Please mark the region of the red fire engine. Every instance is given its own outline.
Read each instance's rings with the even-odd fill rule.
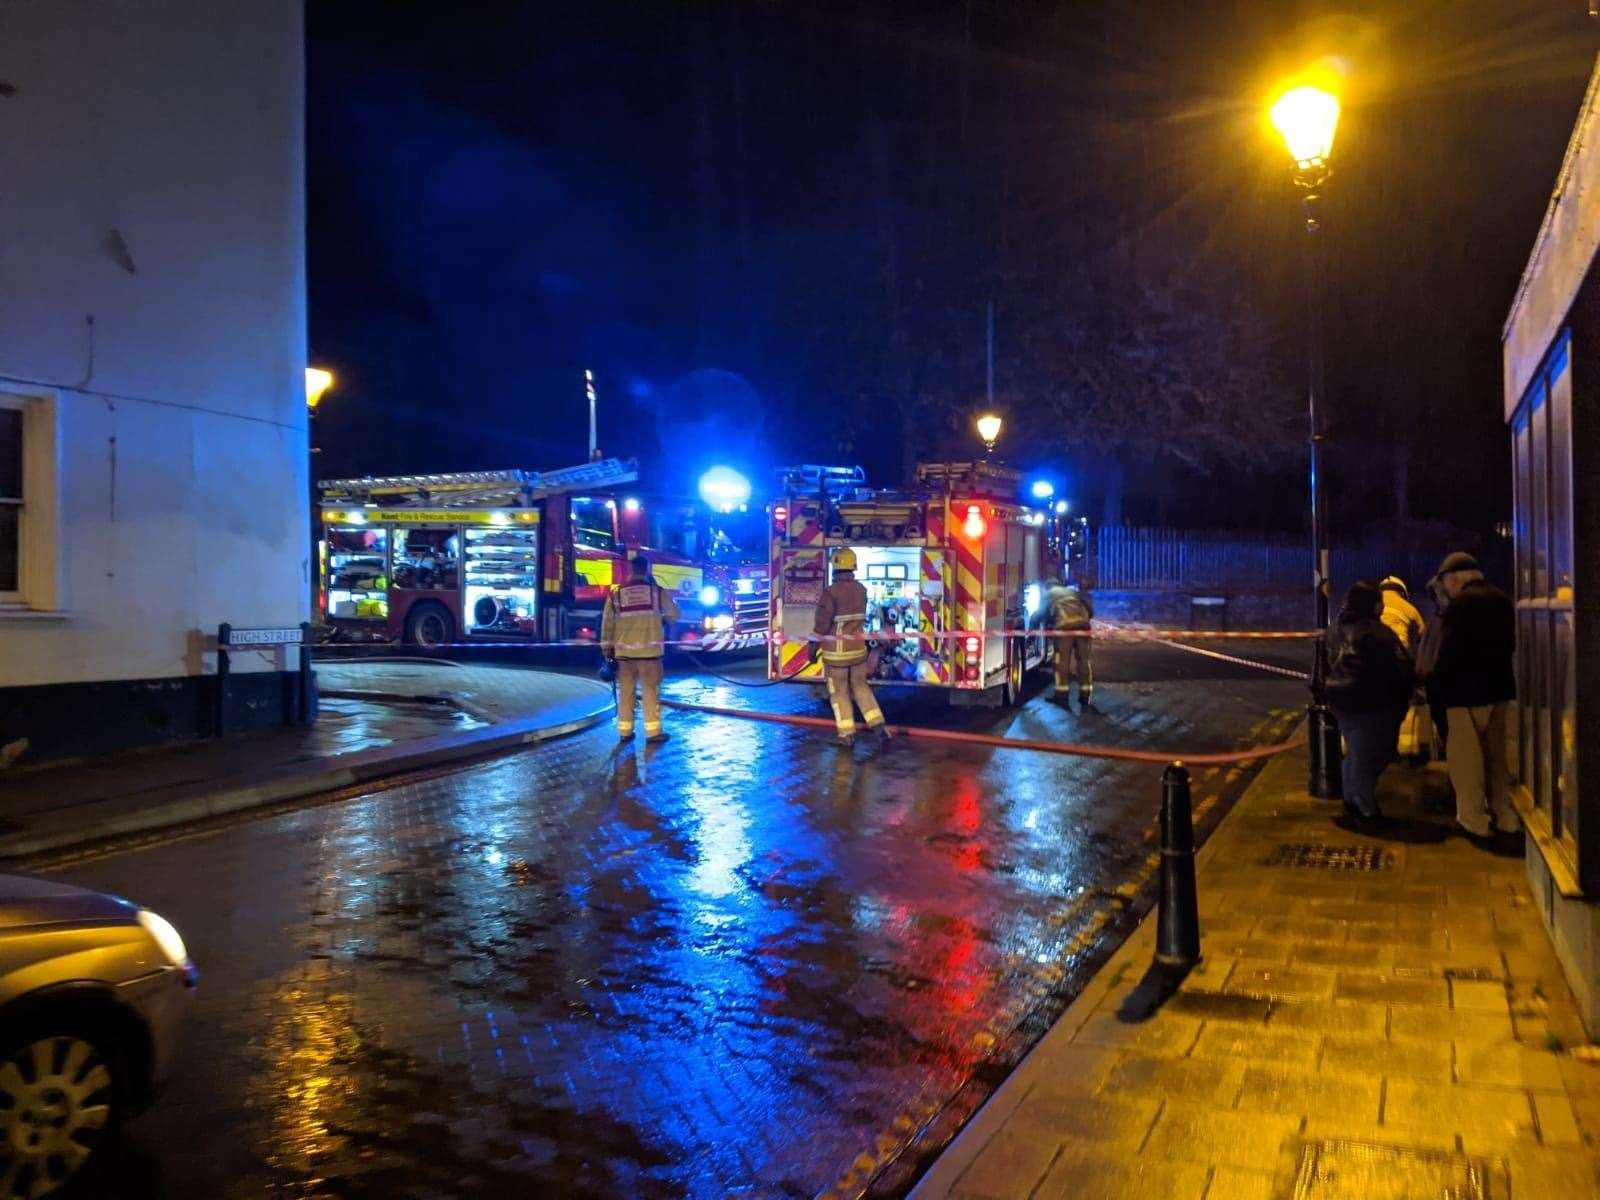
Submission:
[[[868,489],[860,467],[805,466],[785,469],[784,496],[773,505],[770,679],[816,681],[822,674],[812,635],[816,606],[829,577],[832,550],[843,546],[854,550],[869,600],[867,632],[887,634],[876,657],[875,680],[945,690],[953,703],[1019,702],[1025,672],[1047,660],[1048,647],[1043,624],[1046,593],[1059,568],[1048,542],[1049,515],[1016,501],[1021,475],[1007,468],[981,463],[921,463],[910,489]]]
[[[337,636],[436,645],[458,641],[526,638],[535,641],[596,638],[607,587],[626,576],[626,560],[640,549],[650,555],[655,582],[674,593],[682,617],[672,636],[700,642],[706,650],[735,649],[743,639],[765,639],[766,564],[707,563],[652,543],[646,502],[621,488],[637,479],[636,462],[608,459],[548,472],[518,470],[331,480],[320,484],[322,612]]]

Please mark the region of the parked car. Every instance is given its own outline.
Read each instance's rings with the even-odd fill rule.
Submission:
[[[62,1194],[87,1177],[125,1119],[149,1103],[170,1066],[179,1020],[197,983],[197,972],[176,929],[161,916],[116,897],[34,877],[0,873],[0,1200]]]

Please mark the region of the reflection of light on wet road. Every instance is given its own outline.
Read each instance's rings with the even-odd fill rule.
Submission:
[[[259,1166],[245,1183],[170,1193],[228,1196],[810,1196],[895,1129],[896,1114],[927,1114],[956,1094],[1078,961],[1094,952],[1108,919],[1096,900],[1148,852],[1141,838],[1157,797],[1155,770],[902,743],[845,752],[804,731],[675,713],[666,745],[620,747],[607,729],[421,782],[85,867],[75,877],[172,911],[198,952],[226,945],[232,970],[208,971],[195,1016],[208,1041],[198,1072],[253,1121],[232,1131]],[[159,1150],[178,1180],[202,1178],[207,1161],[174,1118]],[[1107,737],[1144,738],[1170,716],[1120,708],[1108,697]],[[1217,711],[1215,688],[1196,688],[1183,719]],[[271,914],[250,940],[237,931],[244,912]],[[158,1131],[169,1108],[160,1105],[140,1126]],[[274,964],[241,980],[258,955]],[[1241,700],[1223,718],[1261,710]]]

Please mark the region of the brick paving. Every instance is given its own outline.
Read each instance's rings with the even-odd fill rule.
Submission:
[[[176,1081],[162,1103],[131,1126],[115,1197],[811,1196],[841,1181],[877,1189],[922,1125],[982,1096],[1132,924],[1144,902],[1158,770],[974,748],[839,752],[814,733],[672,713],[672,742],[621,749],[608,727],[430,779],[75,865],[62,875],[150,903],[182,928],[203,974]],[[1038,700],[1020,713],[952,716],[1019,736],[1094,737],[1134,745],[1226,746],[1279,733],[1301,693],[1293,683],[1200,681],[1107,688],[1099,716],[1070,715]],[[1213,818],[1243,777],[1220,772],[1203,793]],[[784,688],[781,703],[817,704],[815,695]]]
[[[1404,818],[1387,836],[1368,837],[1331,824],[1338,806],[1306,796],[1304,756],[1284,756],[1265,770],[1201,853],[1199,875],[1204,959],[1173,994],[1145,975],[1154,951],[1154,920],[1146,920],[913,1192],[917,1200],[1008,1200],[1026,1197],[1306,1198],[1581,1197],[1600,1195],[1600,1068],[1570,1053],[1588,1042],[1527,887],[1521,853],[1501,856],[1457,837],[1436,802],[1448,792],[1439,773],[1390,769],[1381,792],[1386,811]],[[1346,861],[1374,862],[1372,870],[1297,865],[1319,856],[1282,853],[1284,845],[1347,847]]]

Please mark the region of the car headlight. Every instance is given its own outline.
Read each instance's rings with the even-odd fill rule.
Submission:
[[[184,941],[174,926],[160,915],[149,910],[140,909],[137,918],[140,925],[152,938],[173,965],[180,966],[189,961]]]
[[[704,607],[713,607],[720,601],[720,592],[718,588],[712,585],[706,585],[699,590],[699,602]]]

